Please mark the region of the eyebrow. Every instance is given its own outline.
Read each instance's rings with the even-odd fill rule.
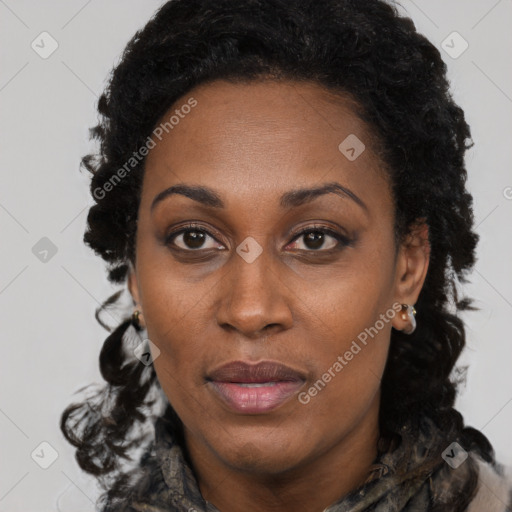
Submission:
[[[345,198],[349,198],[368,213],[368,208],[362,199],[361,199],[349,189],[336,182],[329,182],[316,187],[291,190],[283,194],[280,199],[280,204],[281,208],[293,208],[312,201],[318,197],[329,193],[333,193]],[[220,209],[226,207],[218,194],[212,189],[205,186],[180,184],[174,185],[162,191],[156,195],[149,210],[153,211],[157,204],[169,197],[175,194],[182,195],[202,204],[208,207]]]

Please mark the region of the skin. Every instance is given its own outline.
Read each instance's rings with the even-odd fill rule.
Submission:
[[[129,276],[129,288],[151,340],[162,352],[153,362],[161,386],[185,426],[186,443],[202,495],[222,512],[255,511],[321,511],[364,482],[377,453],[380,384],[388,353],[391,328],[402,329],[409,324],[397,314],[305,405],[295,396],[266,414],[238,414],[227,408],[207,386],[204,375],[228,361],[280,361],[308,375],[301,391],[307,391],[350,347],[359,334],[372,325],[396,303],[416,303],[427,272],[429,258],[428,229],[423,222],[395,252],[393,233],[394,205],[384,167],[374,151],[370,129],[355,115],[347,99],[313,83],[263,81],[241,84],[217,81],[199,86],[175,103],[164,120],[192,96],[199,104],[156,144],[147,157],[139,210],[135,265]],[[331,192],[289,209],[280,207],[279,196],[293,189],[316,186],[334,181],[348,188],[365,203],[366,209],[351,199]],[[226,206],[214,209],[177,193],[166,198],[151,211],[151,202],[162,190],[179,183],[208,186],[216,191]],[[305,228],[329,227],[354,241],[346,247],[327,233],[322,246],[294,233]],[[199,246],[189,242],[197,227],[165,244],[166,234],[192,221],[210,233]],[[350,134],[356,134],[367,148],[355,161],[349,161],[337,147]],[[262,253],[250,264],[235,251],[248,236],[261,245]]]

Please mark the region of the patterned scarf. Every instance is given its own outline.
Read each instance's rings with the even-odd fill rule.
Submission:
[[[363,484],[324,510],[324,512],[400,512],[453,511],[447,504],[455,501],[460,510],[471,512],[512,512],[512,468],[484,461],[477,453],[470,451],[466,452],[457,441],[442,433],[428,417],[421,417],[414,426],[407,424],[402,427],[402,442],[388,447],[383,451],[379,447],[379,454],[371,468],[367,479]],[[141,462],[142,475],[121,506],[103,508],[103,512],[221,512],[212,504],[205,501],[200,492],[194,473],[186,460],[182,449],[172,436],[168,422],[162,417],[155,422],[155,442]],[[478,482],[476,489],[471,496],[466,489],[471,479]]]

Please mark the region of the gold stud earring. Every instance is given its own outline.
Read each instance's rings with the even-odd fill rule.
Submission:
[[[140,318],[141,311],[137,309],[137,310],[134,311],[131,318],[131,322],[134,327],[138,330],[139,330],[142,328],[139,316]]]

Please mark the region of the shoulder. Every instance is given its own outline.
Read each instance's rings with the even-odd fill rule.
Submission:
[[[507,512],[512,509],[512,466],[506,466],[497,462],[494,464],[489,463],[476,456],[475,461],[477,462],[479,473],[477,491],[466,512],[480,512],[484,510],[487,512]]]

